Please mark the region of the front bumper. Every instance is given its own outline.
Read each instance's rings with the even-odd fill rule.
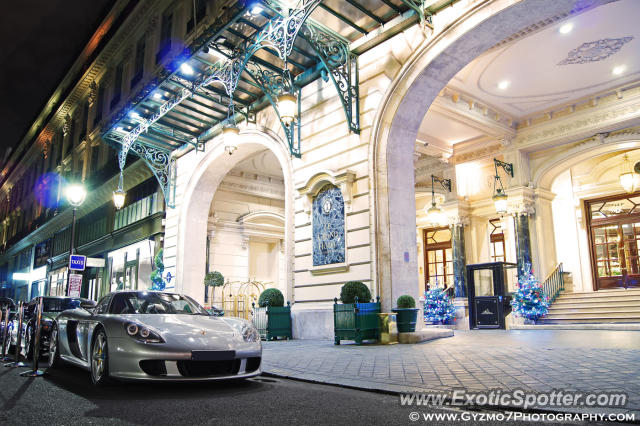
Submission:
[[[253,377],[261,374],[261,366],[262,350],[260,342],[245,342],[235,347],[235,358],[223,361],[193,361],[191,351],[172,347],[166,344],[148,344],[137,342],[128,338],[109,338],[109,373],[111,377],[127,380],[168,381],[203,381],[237,379]],[[214,350],[226,350],[229,348],[210,348]]]

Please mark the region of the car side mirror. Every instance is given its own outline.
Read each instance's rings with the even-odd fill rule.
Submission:
[[[80,306],[82,308],[87,310],[89,309],[93,309],[96,305],[96,303],[94,301],[90,300],[84,300],[86,301],[81,301]]]

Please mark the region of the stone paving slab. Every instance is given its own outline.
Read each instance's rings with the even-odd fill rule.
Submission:
[[[633,411],[640,419],[640,333],[635,331],[543,330],[507,330],[457,331],[454,337],[410,345],[367,345],[343,344],[336,346],[331,341],[317,340],[296,340],[264,343],[263,372],[273,375],[391,393],[436,391],[448,393],[455,389],[474,391],[498,389],[506,390],[547,391],[558,389],[588,393],[610,391],[627,392],[630,402],[623,411]]]

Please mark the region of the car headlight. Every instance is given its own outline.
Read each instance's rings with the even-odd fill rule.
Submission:
[[[145,343],[165,343],[165,342],[159,333],[145,326],[133,322],[129,322],[124,324],[126,334],[135,340]]]
[[[242,326],[241,333],[244,341],[249,342],[255,342],[260,340],[260,335],[257,329],[252,325],[248,323],[243,323]]]

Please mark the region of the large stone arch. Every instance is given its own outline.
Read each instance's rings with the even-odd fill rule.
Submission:
[[[240,132],[238,148],[231,157],[225,151],[223,144],[218,143],[200,159],[190,175],[179,210],[178,222],[176,264],[176,290],[189,295],[201,301],[203,297],[202,284],[205,271],[205,253],[208,216],[211,203],[220,183],[233,167],[258,152],[268,148],[275,154],[282,169],[285,186],[285,244],[287,293],[285,298],[291,298],[293,289],[293,253],[294,211],[293,172],[289,153],[282,141],[267,129],[248,129]]]
[[[531,172],[534,184],[537,187],[550,190],[555,179],[563,172],[585,160],[605,154],[612,153],[625,150],[636,149],[640,147],[640,133],[630,132],[623,132],[618,134],[607,136],[603,135],[597,136],[588,141],[577,143],[573,147],[558,154],[543,158],[539,167],[533,167]]]
[[[454,75],[475,58],[497,43],[527,27],[555,16],[563,16],[607,3],[612,0],[490,0],[470,4],[460,15],[456,21],[428,38],[411,56],[404,64],[385,94],[378,109],[371,134],[370,153],[373,180],[376,239],[376,263],[379,291],[385,308],[390,308],[395,298],[402,294],[418,295],[416,227],[414,192],[413,155],[416,136],[420,125],[432,102]]]

